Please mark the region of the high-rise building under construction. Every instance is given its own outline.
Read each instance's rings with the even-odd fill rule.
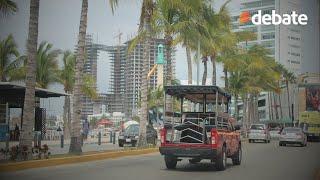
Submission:
[[[140,94],[141,80],[143,64],[143,44],[139,43],[128,53],[129,41],[122,46],[113,46],[107,51],[110,53],[111,71],[111,79],[110,83],[111,87],[111,93],[114,99],[110,104],[109,111],[112,112],[123,112],[127,117],[131,117],[135,116],[139,114],[139,106],[138,108]],[[149,70],[154,66],[157,57],[158,49],[157,49],[159,44],[164,44],[164,39],[153,39],[150,44],[149,63]],[[157,87],[157,71],[151,77],[150,75],[149,88],[153,88]],[[172,72],[174,78],[175,66],[174,50],[171,50],[171,61],[166,62],[171,62]],[[164,67],[164,77],[166,77],[167,71],[169,64],[167,63]],[[166,54],[166,50],[164,48],[164,54]]]

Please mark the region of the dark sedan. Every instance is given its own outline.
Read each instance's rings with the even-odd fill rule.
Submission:
[[[135,147],[137,142],[139,138],[139,124],[132,124],[127,127],[124,132],[120,132],[119,136],[118,141],[119,146],[122,147],[126,144],[131,144],[133,148],[134,147]],[[155,129],[150,125],[148,125],[147,128],[147,143],[150,144],[156,145],[157,141],[157,133]]]

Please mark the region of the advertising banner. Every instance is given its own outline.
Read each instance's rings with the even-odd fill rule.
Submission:
[[[306,110],[309,111],[320,111],[320,87],[307,87],[306,90]]]

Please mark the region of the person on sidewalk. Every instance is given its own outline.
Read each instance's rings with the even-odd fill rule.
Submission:
[[[14,136],[14,140],[17,141],[19,140],[20,132],[20,130],[18,124],[15,125]]]

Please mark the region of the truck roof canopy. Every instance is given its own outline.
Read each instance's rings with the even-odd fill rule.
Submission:
[[[222,89],[217,86],[208,86],[190,85],[180,85],[176,86],[166,86],[164,87],[165,93],[171,96],[172,96],[180,98],[185,98],[191,101],[201,103],[203,102],[203,94],[207,95],[206,99],[208,103],[211,102],[215,102],[215,93],[218,92],[218,98],[219,100],[223,98],[227,100],[231,100],[231,95],[226,92]]]

